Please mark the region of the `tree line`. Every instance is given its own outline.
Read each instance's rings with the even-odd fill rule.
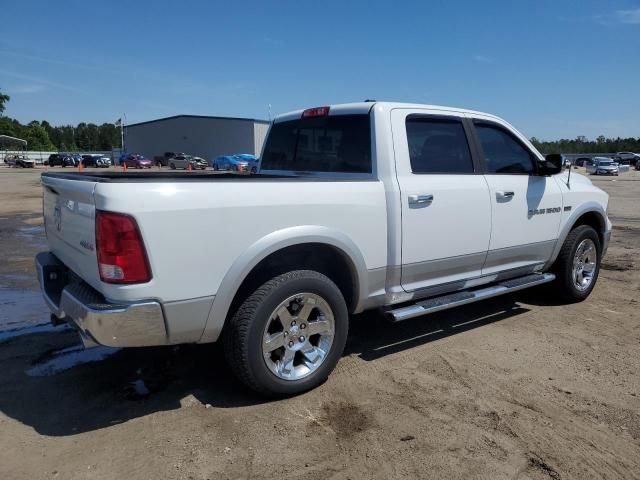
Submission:
[[[48,121],[32,121],[25,125],[14,119],[2,115],[5,109],[5,104],[10,100],[10,96],[3,94],[0,90],[0,135],[6,135],[19,138],[28,141],[28,150],[43,151],[108,151],[120,146],[121,139],[118,127],[111,123],[104,123],[100,125],[82,122],[77,125],[53,126]]]
[[[27,140],[29,150],[40,151],[109,151],[120,146],[120,132],[118,127],[111,123],[104,123],[100,125],[82,122],[75,126],[70,125],[58,126],[53,126],[47,121],[33,121],[24,125],[14,119],[6,117],[0,117],[0,135],[7,135]]]
[[[588,140],[585,136],[580,136],[575,139],[562,139],[554,141],[541,141],[534,137],[530,138],[533,144],[542,154],[557,153],[569,154],[572,153],[578,154],[583,153],[604,153],[627,152],[640,152],[640,137],[636,138],[632,137],[626,138],[622,138],[618,137],[614,139],[605,137],[601,135],[594,140]]]

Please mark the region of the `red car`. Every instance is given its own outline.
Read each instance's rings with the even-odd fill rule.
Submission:
[[[152,168],[152,161],[146,158],[141,155],[135,155],[133,154],[128,156],[124,159],[124,163],[127,168]]]

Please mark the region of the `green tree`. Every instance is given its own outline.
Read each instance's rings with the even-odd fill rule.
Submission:
[[[0,115],[4,112],[5,108],[5,103],[6,103],[10,100],[10,96],[3,94],[0,90]]]
[[[104,123],[98,127],[99,133],[99,137],[98,150],[110,150],[115,147],[118,147],[120,143],[120,135],[119,131],[115,125],[110,123]]]
[[[90,150],[88,133],[87,128],[87,123],[82,122],[77,125],[74,131],[74,140],[79,150]]]
[[[97,125],[90,122],[87,126],[87,133],[86,131],[89,146],[89,150],[94,151],[99,150],[99,129]]]
[[[0,135],[5,135],[14,137],[18,136],[15,130],[15,126],[10,118],[6,117],[0,117]]]
[[[33,121],[28,126],[26,132],[25,139],[28,143],[28,147],[30,150],[49,151],[54,150],[55,148],[48,135],[46,130],[37,121]]]

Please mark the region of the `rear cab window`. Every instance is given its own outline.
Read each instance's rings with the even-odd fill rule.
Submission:
[[[411,168],[414,174],[442,173],[457,174],[470,174],[475,172],[469,146],[463,125],[461,120],[455,119],[427,117],[418,115],[409,115],[406,120],[406,129]]]
[[[274,123],[271,127],[262,155],[261,171],[285,171],[305,173],[372,174],[371,135],[370,118],[368,114],[346,114],[344,115],[332,115],[304,118]]]

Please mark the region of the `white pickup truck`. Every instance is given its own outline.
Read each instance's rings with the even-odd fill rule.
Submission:
[[[454,108],[381,102],[362,102],[301,110],[277,117],[273,122],[262,153],[257,176],[212,173],[42,173],[44,215],[49,251],[39,254],[36,261],[41,286],[55,322],[64,320],[77,328],[86,345],[98,344],[125,347],[223,341],[230,369],[251,389],[270,396],[290,395],[312,388],[327,378],[341,356],[347,338],[349,314],[379,308],[395,322],[553,281],[557,293],[572,302],[585,299],[594,287],[612,228],[607,216],[608,196],[583,176],[562,171],[560,154],[543,157],[520,132],[496,116]]]

